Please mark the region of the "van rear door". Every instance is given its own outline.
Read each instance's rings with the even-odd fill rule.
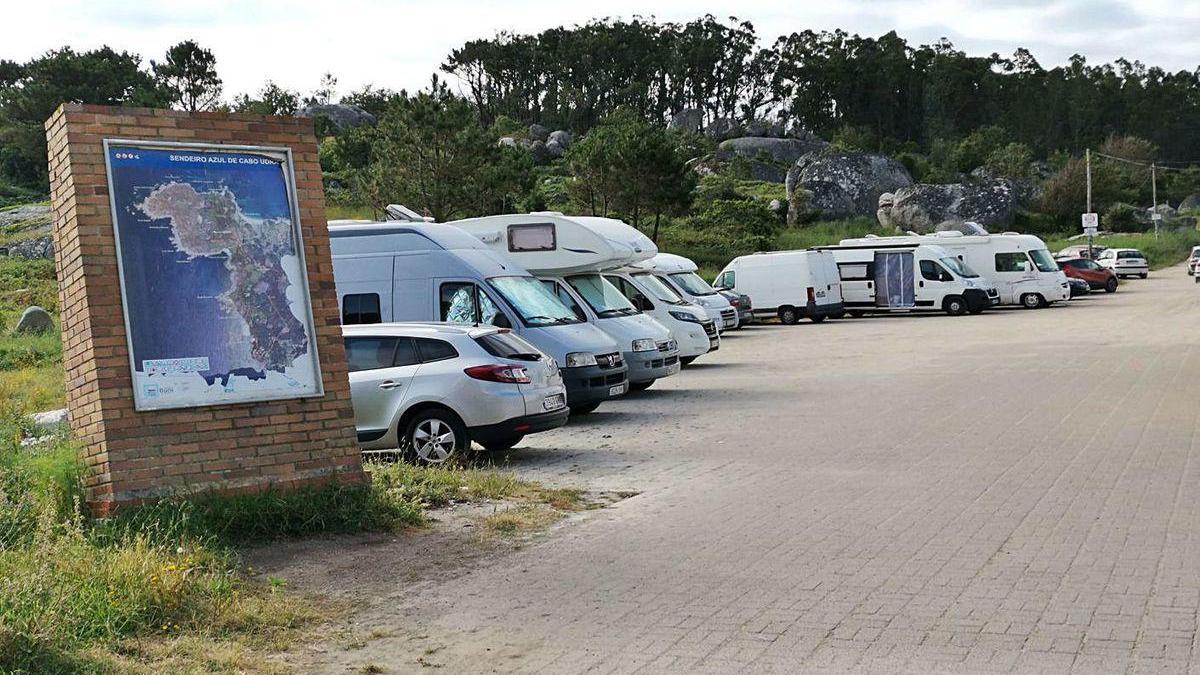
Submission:
[[[843,302],[840,273],[832,253],[825,251],[813,251],[808,257],[810,273],[813,279],[814,286],[819,290],[824,289],[824,296],[818,295],[816,304],[835,304]]]

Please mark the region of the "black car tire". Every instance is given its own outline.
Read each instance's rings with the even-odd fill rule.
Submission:
[[[1148,273],[1142,273],[1138,275],[1140,277],[1138,278],[1144,279],[1148,278]]]
[[[570,405],[569,407],[572,415],[585,415],[594,412],[599,406],[601,402],[593,402],[584,404]]]
[[[682,366],[686,366],[690,365],[695,361],[697,357],[693,356],[687,357],[680,357],[680,362]]]
[[[431,408],[419,412],[410,419],[403,436],[403,443],[407,454],[416,462],[426,464],[443,464],[454,460],[462,455],[470,446],[470,439],[465,426],[456,414],[445,409]],[[432,447],[428,445],[430,430],[440,439],[448,433],[453,435],[449,440],[450,447],[447,451],[444,442],[435,441]],[[430,456],[437,453],[437,457]],[[417,436],[424,433],[423,437]]]
[[[1021,296],[1020,300],[1023,308],[1028,309],[1036,309],[1044,306],[1045,302],[1040,294],[1032,293],[1028,293]]]
[[[630,391],[643,391],[649,388],[653,385],[656,380],[648,380],[650,381],[636,382],[630,382]]]
[[[967,304],[964,298],[955,295],[946,297],[943,302],[943,308],[946,313],[951,316],[961,316],[967,311]]]
[[[799,319],[799,311],[794,307],[786,305],[778,309],[778,316],[782,324],[795,325]]]
[[[1104,287],[1105,292],[1112,293],[1116,291],[1118,286],[1118,282],[1115,276],[1107,280]]]

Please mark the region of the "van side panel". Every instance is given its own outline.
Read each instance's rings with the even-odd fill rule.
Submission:
[[[392,284],[393,260],[390,255],[377,256],[349,259],[333,258],[334,272],[341,320],[345,321],[345,295],[377,295],[382,322],[392,321]]]

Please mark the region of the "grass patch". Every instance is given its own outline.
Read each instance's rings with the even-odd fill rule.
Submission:
[[[9,371],[0,371],[0,401],[16,409],[30,413],[56,409],[65,407],[65,377],[61,365],[54,364]]]
[[[369,465],[372,481],[363,485],[336,485],[298,491],[172,500],[125,511],[110,520],[93,520],[82,507],[84,469],[74,445],[64,436],[26,450],[19,447],[19,439],[31,430],[23,411],[9,404],[0,413],[0,580],[0,673],[276,672],[280,666],[265,658],[264,653],[285,648],[303,628],[329,618],[337,610],[320,601],[287,591],[284,580],[248,578],[239,568],[237,546],[275,538],[375,530],[394,531],[426,524],[426,509],[456,502],[504,501],[505,507],[483,522],[481,531],[508,536],[547,526],[581,505],[582,492],[572,489],[554,489],[518,479],[512,474],[478,468],[418,467],[405,464]]]
[[[48,333],[24,335],[8,335],[0,336],[0,371],[11,371],[26,368],[35,368],[60,364],[62,360],[62,345],[60,333],[56,330]]]
[[[1122,234],[1113,234],[1095,238],[1095,244],[1113,248],[1135,248],[1141,250],[1146,257],[1151,269],[1158,269],[1178,264],[1187,258],[1193,246],[1200,245],[1200,231],[1192,230],[1162,231],[1156,240],[1154,233]],[[1048,249],[1054,254],[1070,245],[1086,245],[1086,239],[1070,240],[1062,238],[1047,241]]]
[[[483,518],[481,524],[485,533],[503,536],[515,536],[522,533],[543,529],[562,519],[565,515],[563,511],[551,507],[544,504],[522,504],[496,512]]]
[[[352,205],[342,205],[326,204],[326,215],[328,220],[377,220],[382,216],[370,206]]]

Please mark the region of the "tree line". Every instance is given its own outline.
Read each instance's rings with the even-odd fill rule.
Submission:
[[[938,138],[960,138],[982,126],[998,126],[1042,156],[1057,150],[1076,152],[1116,134],[1143,137],[1163,149],[1164,159],[1200,158],[1200,70],[1172,72],[1125,59],[1093,66],[1077,54],[1064,65],[1045,69],[1028,49],[1018,49],[1010,56],[970,56],[945,39],[930,45],[913,45],[892,31],[875,39],[837,31],[805,31],[779,37],[769,46],[762,46],[752,23],[731,18],[724,21],[708,16],[684,23],[660,23],[649,20],[599,20],[569,28],[554,28],[535,35],[503,34],[470,42],[451,52],[442,69],[458,77],[486,124],[502,115],[583,132],[618,108],[629,106],[651,120],[665,121],[682,108],[699,108],[707,117],[739,120],[767,116],[802,126],[826,138],[849,132],[868,136],[881,150],[910,145],[926,149]]]

